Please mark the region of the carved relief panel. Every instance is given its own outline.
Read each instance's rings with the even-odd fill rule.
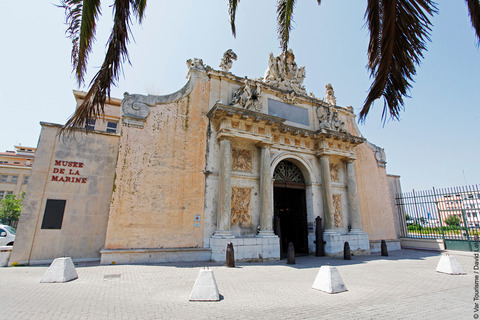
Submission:
[[[251,204],[251,188],[232,187],[231,198],[231,224],[232,226],[236,225],[240,227],[250,227],[251,225],[250,202]]]
[[[336,163],[330,163],[330,173],[331,181],[336,182],[340,181],[339,180],[339,165]]]
[[[248,171],[252,171],[252,152],[251,150],[247,150],[232,148],[232,170]]]
[[[343,227],[343,219],[341,201],[341,195],[333,195],[334,216],[334,223],[335,227]]]

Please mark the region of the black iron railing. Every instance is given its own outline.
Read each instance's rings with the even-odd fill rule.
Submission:
[[[399,220],[402,236],[410,238],[431,239],[442,238],[450,247],[461,246],[467,246],[471,251],[472,247],[472,241],[478,241],[480,234],[480,190],[479,185],[468,186],[440,189],[435,189],[423,191],[415,191],[401,194],[396,196],[396,203],[399,216]]]

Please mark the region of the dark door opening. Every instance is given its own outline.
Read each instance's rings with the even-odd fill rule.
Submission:
[[[279,218],[280,222],[275,224],[276,228],[275,233],[280,236],[281,246],[284,253],[286,253],[288,248],[288,243],[292,242],[294,246],[296,254],[308,254],[308,234],[307,219],[305,197],[305,188],[290,188],[274,187],[274,202],[275,218]]]

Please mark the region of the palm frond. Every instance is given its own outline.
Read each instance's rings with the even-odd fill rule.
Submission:
[[[292,30],[293,14],[293,8],[294,10],[296,0],[278,0],[277,5],[277,31],[280,42],[281,49],[285,54],[288,49],[288,44],[290,36],[290,31]]]
[[[478,0],[466,0],[472,25],[475,30],[477,38],[477,44],[480,45],[480,1]]]
[[[67,31],[68,36],[72,41],[72,49],[71,56],[73,68],[78,84],[82,85],[86,71],[88,56],[91,51],[93,43],[95,39],[96,22],[101,10],[100,4],[100,0],[62,0],[60,7],[65,9],[66,22],[68,26]]]
[[[135,14],[136,15],[139,22],[140,23],[142,23],[145,15],[146,2],[148,1],[144,0],[131,0],[131,3],[132,9]]]
[[[95,119],[104,114],[104,105],[107,97],[110,97],[111,85],[115,85],[121,71],[123,62],[129,61],[128,56],[127,45],[129,41],[130,25],[130,0],[115,0],[113,5],[114,17],[114,23],[108,43],[108,47],[104,61],[100,69],[94,77],[90,84],[90,88],[87,93],[83,102],[76,110],[62,129],[62,133],[73,130],[76,127],[82,127],[84,123],[90,119]]]
[[[370,34],[368,67],[374,80],[371,86],[363,107],[359,115],[360,121],[364,121],[374,101],[383,96],[384,100],[384,106],[382,117],[385,121],[388,113],[394,119],[399,119],[399,114],[404,105],[403,97],[407,97],[413,77],[416,73],[416,67],[423,57],[423,51],[426,50],[425,42],[430,41],[429,34],[431,30],[431,23],[429,19],[437,10],[435,3],[430,0],[368,0],[366,16]]]
[[[373,76],[375,68],[378,64],[378,61],[380,57],[379,49],[380,45],[381,33],[381,20],[382,12],[380,9],[380,5],[378,0],[368,0],[367,11],[366,9],[365,17],[368,23],[368,28],[370,32],[370,40],[368,48],[368,67],[371,72],[371,76]]]
[[[237,6],[240,1],[241,0],[229,0],[228,3],[228,7],[230,23],[233,36],[236,37],[235,18]]]

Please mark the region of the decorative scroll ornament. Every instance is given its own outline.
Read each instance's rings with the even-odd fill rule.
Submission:
[[[250,110],[261,111],[262,107],[260,102],[261,92],[260,84],[245,77],[244,83],[246,83],[241,87],[234,93],[231,105],[244,108]]]
[[[194,58],[192,61],[192,59],[188,59],[186,62],[188,68],[193,68],[201,70],[206,70],[206,66],[204,65],[203,60],[198,58]]]
[[[335,106],[336,104],[336,98],[334,94],[334,90],[332,85],[331,83],[327,83],[326,86],[325,95],[325,99],[324,101],[330,104]]]
[[[274,172],[274,178],[276,182],[284,182],[305,183],[303,175],[300,169],[294,164],[288,161],[281,161],[277,166]]]
[[[233,60],[237,61],[237,56],[233,51],[232,49],[228,49],[224,54],[219,66],[224,72],[228,72],[231,68],[233,63]]]
[[[320,124],[320,128],[323,129],[327,129],[342,132],[346,132],[345,126],[345,122],[339,119],[339,115],[337,111],[331,111],[331,108],[327,107],[319,107],[317,110],[317,116]]]
[[[272,52],[270,53],[269,60],[269,66],[264,75],[264,82],[271,85],[287,91],[293,90],[295,92],[299,94],[307,94],[303,82],[306,76],[305,67],[303,66],[299,68],[294,61],[295,57],[291,49],[284,54],[283,52],[278,57],[274,57]]]
[[[372,144],[370,144],[373,148],[375,152],[375,158],[377,162],[377,166],[380,167],[385,168],[386,166],[386,155],[384,149],[379,147]]]

